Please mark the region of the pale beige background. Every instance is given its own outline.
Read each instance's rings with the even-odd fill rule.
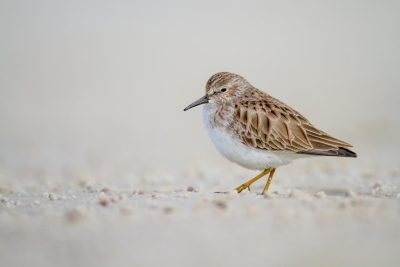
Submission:
[[[0,163],[4,166],[47,166],[80,167],[92,164],[118,166],[124,170],[159,167],[181,167],[196,160],[212,159],[221,160],[210,143],[203,128],[200,108],[187,113],[182,112],[183,107],[203,94],[205,82],[210,75],[218,71],[236,72],[248,78],[252,83],[293,106],[317,125],[330,133],[354,144],[357,151],[369,153],[369,147],[380,154],[382,147],[398,147],[399,121],[400,18],[398,1],[249,1],[198,1],[0,1],[0,33]],[[360,153],[360,157],[369,157],[364,153]]]

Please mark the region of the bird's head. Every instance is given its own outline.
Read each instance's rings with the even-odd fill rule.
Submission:
[[[241,76],[237,74],[226,72],[220,72],[211,76],[207,82],[205,90],[206,92],[205,96],[202,97],[191,104],[184,109],[184,111],[188,110],[196,106],[208,103],[215,103],[219,104],[226,103],[233,100],[237,97],[241,95],[247,88],[251,87],[250,83],[245,79]]]

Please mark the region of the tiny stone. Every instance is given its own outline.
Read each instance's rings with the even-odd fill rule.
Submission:
[[[110,194],[114,192],[113,191],[112,189],[108,187],[105,187],[100,191],[106,193],[106,194]]]
[[[115,197],[117,196],[113,196],[108,199],[113,203],[117,203],[120,199],[119,196]]]
[[[382,189],[382,184],[379,182],[377,182],[373,185],[373,189],[379,190]]]
[[[187,191],[190,192],[197,192],[197,191],[194,187],[190,186],[188,188],[187,186]]]
[[[175,210],[171,207],[166,207],[163,209],[164,213],[169,214],[170,214]]]
[[[54,201],[59,199],[58,196],[51,192],[48,194],[49,201],[50,200]]]
[[[81,221],[85,218],[86,214],[86,213],[84,209],[85,208],[81,208],[77,207],[78,208],[75,208],[66,212],[65,216],[68,221],[71,222],[75,223],[76,222]]]
[[[80,180],[78,183],[78,185],[82,188],[84,188],[88,186],[88,182],[84,180]]]
[[[0,203],[7,203],[8,201],[9,200],[5,197],[1,195],[0,196]]]
[[[101,192],[98,196],[98,203],[103,206],[106,206],[110,204],[110,199],[106,196],[104,192]]]
[[[214,203],[216,206],[217,207],[220,209],[224,209],[223,210],[227,208],[227,203],[224,201],[220,200],[216,200],[215,202],[214,200]]]
[[[109,204],[109,200],[107,199],[99,199],[98,203],[102,206],[104,206],[104,207],[108,205]]]

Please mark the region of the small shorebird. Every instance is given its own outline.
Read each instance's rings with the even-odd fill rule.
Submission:
[[[269,177],[262,192],[267,191],[277,167],[287,164],[296,159],[313,156],[357,157],[356,153],[350,150],[351,145],[343,141],[339,140],[316,128],[302,115],[287,105],[253,86],[241,76],[233,73],[221,72],[211,76],[206,85],[206,94],[185,108],[184,112],[196,106],[204,104],[203,115],[205,126],[212,141],[221,154],[229,160],[249,169],[258,170],[263,170],[260,174],[236,188],[239,193],[245,189],[250,190],[250,185],[269,173]]]

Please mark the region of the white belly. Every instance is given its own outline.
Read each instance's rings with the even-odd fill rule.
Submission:
[[[275,168],[287,164],[296,159],[304,157],[303,155],[292,153],[294,152],[278,152],[259,149],[246,146],[237,138],[227,131],[222,127],[214,127],[211,122],[210,115],[213,112],[208,107],[204,107],[204,111],[203,113],[205,126],[212,141],[220,153],[229,160],[249,169],[258,170],[263,170],[267,168],[273,167]]]

